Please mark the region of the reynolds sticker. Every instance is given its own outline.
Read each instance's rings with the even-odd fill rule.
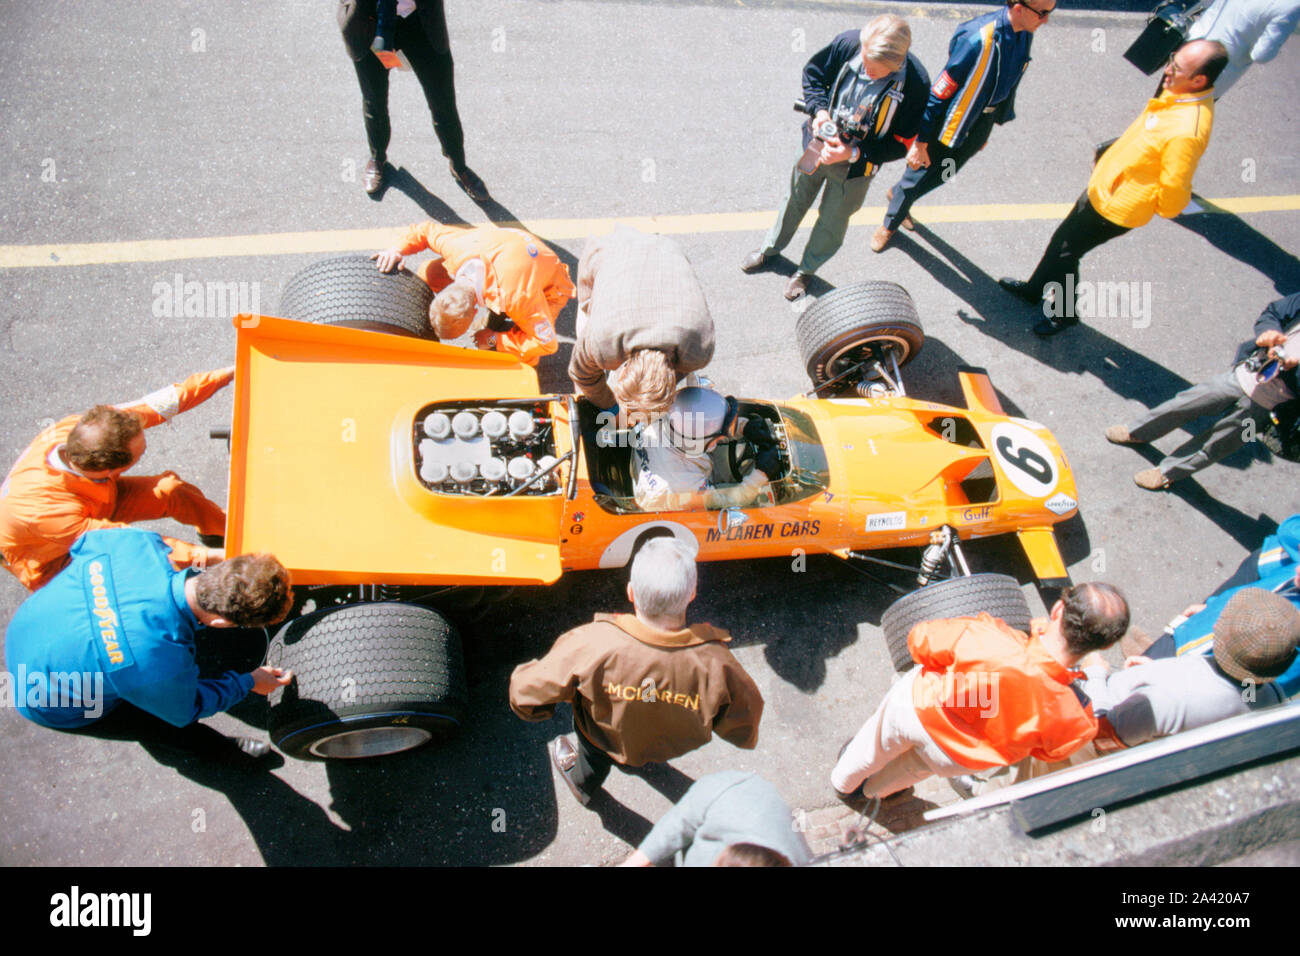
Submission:
[[[906,528],[907,518],[906,512],[900,511],[898,512],[874,514],[867,516],[865,531],[900,530]]]

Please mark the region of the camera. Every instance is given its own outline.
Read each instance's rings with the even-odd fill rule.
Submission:
[[[813,138],[797,165],[800,171],[806,174],[812,174],[820,164],[820,152],[826,141],[837,138],[846,145],[860,143],[867,135],[867,129],[862,123],[873,105],[868,101],[852,111],[842,108],[835,110],[829,119],[812,128]],[[794,102],[794,110],[815,118],[816,111],[801,100]]]
[[[1266,382],[1276,377],[1282,369],[1284,363],[1288,358],[1285,342],[1272,348],[1272,357],[1270,357],[1268,348],[1258,348],[1244,363],[1246,370],[1256,374],[1260,382]]]

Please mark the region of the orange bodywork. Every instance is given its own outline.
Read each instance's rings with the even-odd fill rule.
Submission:
[[[780,425],[792,465],[773,504],[724,511],[642,512],[591,477],[593,450],[581,438],[573,396],[540,396],[534,371],[507,356],[354,329],[319,326],[276,318],[240,316],[227,543],[230,553],[270,551],[293,571],[295,583],[482,584],[550,583],[566,570],[625,566],[641,536],[660,528],[693,546],[704,561],[926,545],[945,524],[964,539],[1017,532],[1037,575],[1046,582],[1067,578],[1051,527],[1076,511],[1074,478],[1056,440],[1042,425],[1004,415],[985,374],[972,370],[960,372],[968,409],[907,398],[741,401]],[[552,426],[554,456],[564,460],[547,492],[515,496],[442,494],[422,482],[413,433],[423,412],[440,404],[531,403]]]

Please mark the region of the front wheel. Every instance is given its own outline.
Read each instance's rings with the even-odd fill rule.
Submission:
[[[895,670],[901,672],[910,668],[914,663],[908,648],[908,635],[915,625],[934,620],[959,617],[972,617],[984,612],[1002,620],[1014,629],[1026,633],[1030,630],[1031,612],[1018,583],[1008,575],[981,573],[930,584],[899,598],[884,613],[881,624]]]
[[[453,626],[438,612],[417,605],[398,603],[369,603],[327,609],[290,621],[272,640],[267,657],[268,665],[293,670],[293,683],[270,694],[269,734],[276,747],[291,756],[307,759],[342,759],[372,757],[396,753],[452,736],[462,725],[467,695],[460,637]]]
[[[424,281],[404,268],[388,274],[382,273],[367,256],[351,255],[319,261],[298,272],[288,281],[282,294],[279,308],[282,317],[320,324],[346,327],[437,340],[429,323],[428,310],[433,294]]]
[[[890,354],[900,367],[915,357],[923,345],[924,335],[918,314],[909,294],[901,285],[882,281],[869,281],[831,291],[823,296],[800,316],[796,323],[796,336],[807,373],[815,386],[821,386],[860,363],[867,362],[860,378],[868,380],[882,377],[873,366],[877,359],[887,371],[891,371]],[[846,388],[860,379],[852,376],[841,385]]]

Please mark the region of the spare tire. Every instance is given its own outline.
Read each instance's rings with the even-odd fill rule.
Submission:
[[[279,309],[281,317],[321,324],[348,327],[437,340],[429,322],[427,313],[434,294],[419,277],[404,269],[386,274],[379,271],[375,263],[365,256],[356,255],[329,259],[314,263],[296,274],[288,281],[282,294]]]
[[[1026,633],[1030,630],[1031,612],[1018,583],[1008,575],[981,573],[930,584],[900,598],[885,611],[881,624],[895,670],[901,672],[910,668],[914,662],[908,649],[907,637],[914,626],[927,621],[958,617],[972,617],[984,612],[1002,620],[1015,629]]]
[[[419,605],[395,603],[358,604],[328,609],[298,618],[286,624],[269,644],[267,665],[293,670],[294,681],[270,694],[269,734],[274,745],[288,755],[308,759],[359,758],[395,753],[453,735],[462,723],[467,694],[460,638],[454,627],[439,613]]]
[[[796,335],[801,355],[813,384],[819,386],[850,368],[870,352],[873,345],[879,350],[893,353],[900,367],[912,359],[920,350],[924,341],[924,335],[917,311],[908,292],[895,282],[869,281],[833,290],[822,296],[799,317],[796,323]],[[869,379],[880,377],[874,369],[867,369],[862,377]]]

